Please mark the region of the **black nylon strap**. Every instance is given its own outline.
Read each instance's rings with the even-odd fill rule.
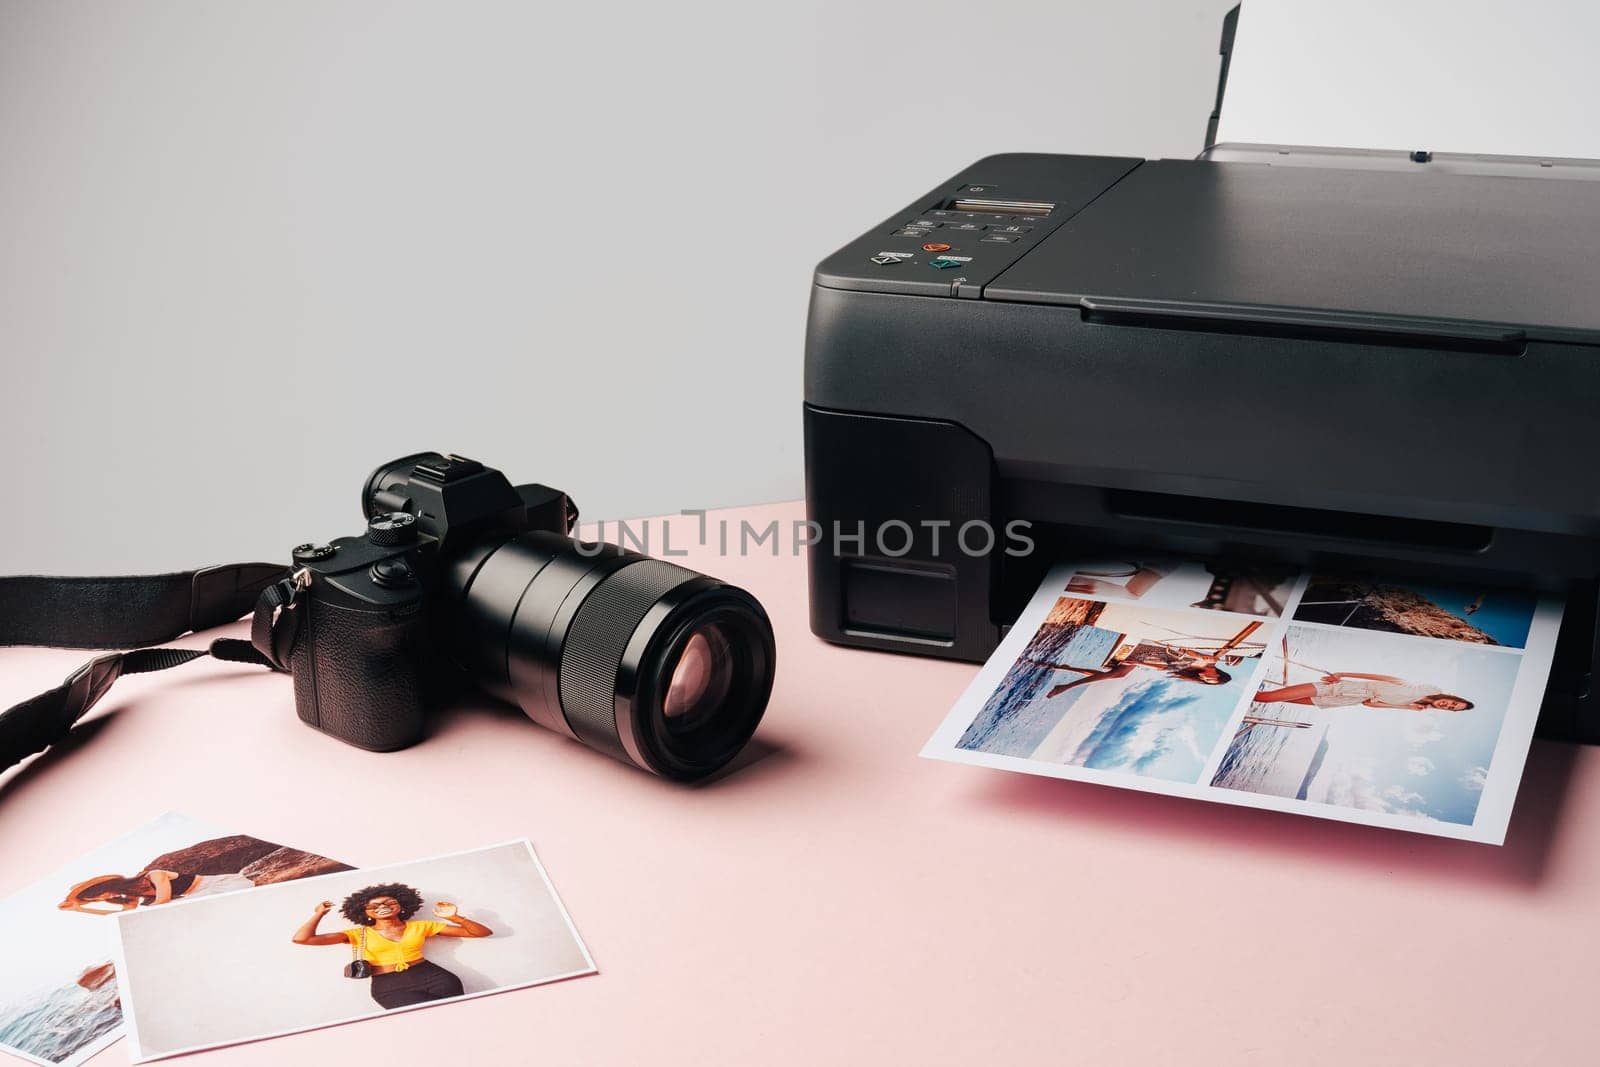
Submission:
[[[0,772],[62,740],[121,676],[170,669],[208,656],[222,660],[285,669],[287,643],[282,657],[273,653],[273,624],[281,609],[293,599],[294,588],[281,565],[255,563],[229,565],[176,574],[117,578],[52,578],[35,576],[0,578],[0,644],[90,648],[169,640],[181,634],[234,621],[255,607],[254,636],[264,634],[265,652],[249,641],[218,638],[205,649],[144,648],[97,657],[76,670],[60,685],[0,712]]]
[[[281,564],[240,563],[160,575],[94,578],[37,576],[0,577],[0,645],[30,645],[69,648],[126,648],[168,641],[186,632],[202,630],[234,621],[250,611],[263,588],[285,577],[289,570]]]
[[[298,593],[294,578],[289,576],[264,588],[256,603],[249,645],[260,660],[278,671],[289,672],[288,661],[298,624],[298,614],[279,610],[292,604]]]

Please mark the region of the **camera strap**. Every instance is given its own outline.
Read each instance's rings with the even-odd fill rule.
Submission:
[[[59,685],[0,712],[0,772],[62,740],[121,676],[165,670],[206,657],[285,670],[293,635],[290,612],[282,612],[297,596],[300,585],[282,564],[243,563],[151,576],[94,577],[0,576],[0,646],[39,646],[92,649],[114,649],[156,644],[234,621],[253,610],[252,640],[218,639],[203,649],[137,647],[96,657],[78,668]]]

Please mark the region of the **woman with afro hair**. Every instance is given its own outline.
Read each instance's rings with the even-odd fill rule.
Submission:
[[[372,998],[386,1010],[463,995],[463,985],[455,974],[423,958],[423,943],[430,937],[484,938],[493,934],[489,928],[458,913],[456,905],[447,901],[436,902],[432,909],[437,921],[409,921],[423,906],[423,898],[415,889],[397,882],[366,887],[346,897],[339,910],[355,927],[336,933],[317,933],[317,927],[334,903],[322,900],[293,936],[293,943],[307,945],[350,945],[355,956],[369,964]]]

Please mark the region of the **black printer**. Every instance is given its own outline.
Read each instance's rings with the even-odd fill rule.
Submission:
[[[1545,736],[1600,741],[1594,684],[1600,587],[1600,162],[1210,143],[1195,161],[1026,154],[989,156],[940,183],[822,262],[814,274],[806,346],[804,424],[808,518],[818,526],[810,556],[811,628],[839,644],[973,661],[986,658],[1054,560],[1136,548],[1535,587],[1564,595],[1567,611],[1539,730]],[[1034,551],[1008,555],[1003,531],[1022,520]],[[999,540],[981,553],[984,526]]]

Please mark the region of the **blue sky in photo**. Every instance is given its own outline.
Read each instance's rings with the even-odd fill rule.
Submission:
[[[1436,605],[1488,634],[1503,646],[1518,648],[1525,647],[1538,597],[1529,592],[1492,588],[1474,589],[1470,587],[1425,585],[1413,582],[1394,582],[1430,600]],[[1470,615],[1465,614],[1465,608],[1482,595],[1483,600],[1477,611]]]

